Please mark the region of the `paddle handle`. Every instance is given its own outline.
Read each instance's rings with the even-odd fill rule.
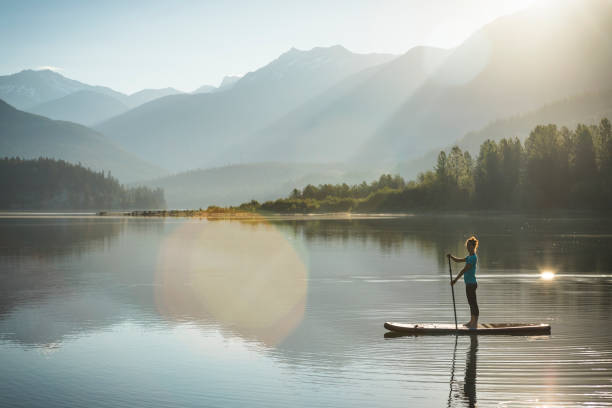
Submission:
[[[452,285],[452,281],[453,279],[452,274],[451,261],[450,257],[448,257],[449,275],[450,276],[451,288],[453,304],[454,315],[455,323],[455,329],[458,330],[457,321],[456,309],[455,300],[454,289],[454,285]]]

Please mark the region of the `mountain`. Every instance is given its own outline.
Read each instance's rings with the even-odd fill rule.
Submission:
[[[44,157],[60,159],[73,163],[81,163],[85,166],[97,171],[101,170],[109,171],[122,182],[127,182],[152,178],[164,174],[163,170],[142,160],[112,144],[102,135],[84,126],[69,122],[53,120],[40,116],[21,111],[0,100],[0,157],[10,157],[33,158]]]
[[[612,48],[609,43],[612,36],[612,2],[599,0],[556,1],[553,8],[534,7],[522,12],[500,18],[482,28],[457,48],[436,71],[361,148],[355,159],[358,163],[395,162],[417,157],[430,149],[446,145],[472,129],[476,129],[499,117],[506,117],[533,109],[555,100],[579,93],[612,88]]]
[[[190,95],[185,94],[166,97],[150,102],[98,125],[97,129],[127,149],[138,153],[142,157],[173,170],[185,170],[190,168],[228,164],[219,154],[239,143],[258,130],[271,123],[351,74],[391,60],[394,56],[383,54],[354,54],[340,46],[326,48],[315,48],[309,51],[292,49],[267,65],[242,77],[228,91]],[[230,163],[240,162],[240,157],[230,157]]]
[[[403,55],[391,61],[362,71],[347,78],[288,114],[276,122],[260,131],[244,144],[232,148],[242,152],[243,159],[255,161],[278,160],[323,162],[348,160],[358,146],[367,140],[429,76],[443,62],[450,52],[446,50],[429,47],[415,47]]]
[[[217,92],[224,91],[231,89],[234,85],[241,77],[239,76],[225,76],[218,87],[210,85],[203,85],[192,92],[192,94],[205,93]]]
[[[83,89],[69,94],[65,96],[36,105],[25,110],[31,113],[42,115],[53,119],[70,121],[88,126],[94,125],[125,112],[132,108],[162,97],[182,93],[174,88],[152,89],[147,89],[128,95],[112,91],[101,92],[99,88],[87,86]]]
[[[217,89],[215,86],[209,85],[203,85],[191,92],[192,94],[207,93],[213,92]]]
[[[456,143],[463,148],[477,154],[480,144],[488,139],[498,141],[504,138],[518,137],[522,140],[526,139],[531,131],[538,125],[555,123],[559,126],[565,126],[571,129],[576,127],[579,123],[588,124],[597,124],[603,118],[612,116],[612,88],[605,91],[582,94],[567,98],[548,104],[536,110],[511,117],[497,120],[477,131],[469,132]]]
[[[171,95],[181,94],[182,92],[173,88],[169,87],[168,88],[156,89],[145,89],[135,93],[129,95],[122,98],[123,102],[127,104],[131,108],[133,108],[156,99]]]
[[[127,111],[130,108],[116,98],[101,93],[88,90],[80,90],[57,99],[45,102],[28,109],[29,112],[53,119],[69,121],[79,123],[88,126],[93,125],[111,117]]]
[[[580,123],[591,124],[597,124],[603,117],[612,118],[612,89],[605,91],[581,94],[559,100],[541,107],[535,110],[510,117],[496,120],[488,124],[480,130],[469,132],[453,144],[458,146],[463,150],[469,151],[474,158],[478,156],[480,145],[487,139],[498,141],[504,138],[512,138],[517,137],[523,141],[528,137],[530,132],[538,125],[555,124],[573,129]],[[408,162],[402,163],[394,170],[412,179],[420,172],[432,169],[432,163],[436,162],[437,155],[441,149],[435,149],[416,159]],[[448,152],[452,146],[448,145],[443,149]]]
[[[56,72],[49,70],[25,70],[12,75],[0,76],[0,98],[19,109],[49,117],[55,119],[71,121],[85,125],[91,125],[102,121],[140,105],[165,96],[178,94],[182,92],[172,88],[154,89],[147,89],[128,95],[115,91],[109,87],[93,86],[67,78]]]
[[[18,73],[4,76],[0,76],[0,98],[18,109],[26,109],[31,108],[42,103],[61,98],[77,91],[87,90],[96,92],[122,100],[123,94],[106,87],[88,85],[65,77],[58,73],[50,70],[25,70]]]
[[[217,91],[227,90],[231,88],[240,80],[241,76],[226,76],[222,79],[221,83],[217,89]]]
[[[237,205],[254,199],[260,201],[268,200],[288,196],[294,188],[302,188],[309,184],[317,185],[323,183],[340,183],[344,182],[355,183],[379,177],[373,173],[353,173],[346,166],[337,164],[275,163],[257,163],[251,164],[225,166],[216,168],[194,170],[139,183],[151,188],[163,188],[168,208],[206,208],[210,205]]]

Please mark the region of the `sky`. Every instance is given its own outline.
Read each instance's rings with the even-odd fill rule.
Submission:
[[[402,54],[414,46],[423,45],[451,48],[458,45],[479,28],[498,17],[524,9],[539,0],[353,0],[285,0],[217,1],[109,0],[101,1],[57,0],[0,0],[0,76],[28,69],[51,67],[65,76],[93,85],[104,85],[125,93],[132,93],[145,88],[173,87],[183,91],[191,91],[205,84],[218,85],[225,75],[242,75],[265,65],[293,47],[304,50],[319,46],[342,45],[353,52]]]

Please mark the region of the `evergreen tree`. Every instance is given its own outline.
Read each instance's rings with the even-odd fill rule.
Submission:
[[[487,140],[481,146],[474,174],[475,194],[476,201],[475,205],[480,208],[496,208],[501,201],[502,197],[503,182],[501,172],[501,164],[497,144],[493,141]]]
[[[568,187],[563,185],[566,181],[558,178],[565,165],[565,156],[561,154],[557,127],[551,124],[544,126],[537,126],[530,134],[525,143],[526,165],[526,189],[527,205],[537,208],[556,208],[563,207],[565,203],[563,190]]]
[[[5,158],[0,160],[0,189],[3,193],[0,197],[0,209],[28,209],[33,210],[46,209],[87,210],[94,209],[136,209],[165,208],[165,203],[163,189],[152,190],[146,187],[126,188],[122,185],[108,173],[93,171],[82,166],[68,163],[62,160],[56,160],[44,158],[33,160],[26,160],[18,158]]]
[[[501,191],[501,206],[508,208],[516,207],[520,201],[519,183],[520,181],[520,170],[522,166],[523,150],[519,138],[513,139],[502,139],[499,143],[498,148],[501,159],[502,186]]]
[[[572,189],[572,193],[574,205],[581,208],[597,206],[597,192],[599,181],[595,153],[591,131],[587,125],[579,124],[575,132],[574,141],[573,163],[571,168],[573,176],[574,185]]]
[[[601,208],[612,208],[612,127],[610,122],[607,118],[603,118],[594,133],[597,135],[596,140],[596,145],[598,168],[600,177],[601,195]]]

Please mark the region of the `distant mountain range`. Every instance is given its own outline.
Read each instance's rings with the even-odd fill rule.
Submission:
[[[40,104],[61,98],[75,92],[83,90],[88,90],[110,96],[116,98],[121,98],[121,94],[106,87],[99,87],[88,85],[72,79],[66,78],[58,73],[50,70],[24,70],[18,73],[10,75],[0,76],[0,99],[19,109],[28,109]]]
[[[18,110],[0,100],[0,157],[7,157],[35,158],[42,157],[61,159],[73,163],[81,163],[85,166],[97,171],[109,171],[122,182],[136,181],[160,176],[166,172],[157,166],[150,164],[130,153],[126,152],[109,141],[102,135],[86,127],[74,123],[53,120]]]
[[[98,123],[101,119],[108,118],[115,116],[129,110],[129,107],[113,96],[89,90],[80,90],[50,101],[44,102],[26,110],[32,113],[53,119],[57,119],[69,121],[89,126]]]
[[[220,85],[217,87],[210,85],[204,85],[193,91],[192,94],[205,93],[224,91],[231,89],[236,82],[242,77],[238,76],[225,76],[222,81]]]
[[[51,71],[25,71],[0,78],[0,97],[22,110],[93,126],[97,131],[20,112],[18,116],[29,137],[22,140],[19,126],[4,127],[1,155],[18,151],[30,157],[42,155],[70,160],[69,155],[94,168],[119,168],[120,160],[108,161],[111,148],[127,160],[121,181],[151,178],[164,174],[162,168],[181,174],[151,182],[151,187],[164,184],[170,206],[212,200],[207,203],[235,203],[258,197],[283,196],[285,187],[300,187],[304,180],[314,183],[369,180],[382,172],[399,172],[408,178],[430,167],[437,152],[456,143],[467,150],[475,150],[485,139],[524,135],[537,124],[551,122],[573,126],[576,122],[593,123],[612,110],[612,2],[608,0],[560,1],[547,8],[536,7],[492,21],[453,50],[418,46],[399,56],[384,54],[355,54],[339,46],[302,51],[292,48],[267,65],[240,78],[227,76],[218,87],[204,86],[187,95],[173,89],[147,90],[128,96],[105,87],[87,85]],[[106,154],[83,153],[85,137],[92,137]],[[199,189],[191,201],[179,201],[190,194],[189,188]],[[64,144],[60,149],[47,134],[56,135]],[[70,148],[66,134],[70,134],[76,147]],[[273,171],[285,173],[272,178]],[[133,165],[144,166],[134,172]]]
[[[258,130],[273,123],[292,110],[318,95],[344,78],[367,68],[392,60],[394,56],[386,54],[354,54],[340,46],[326,48],[315,48],[309,51],[292,49],[267,65],[242,77],[228,91],[190,95],[177,95],[156,100],[113,118],[97,126],[98,130],[128,150],[133,151],[171,170],[186,170],[191,168],[216,166],[228,163],[220,154],[231,147],[241,143]],[[240,162],[240,158],[232,158],[231,164]]]
[[[123,102],[130,108],[134,108],[141,105],[149,102],[163,97],[172,95],[181,94],[182,92],[170,87],[165,88],[157,89],[145,89],[134,93],[129,95],[125,95],[121,100]]]
[[[257,132],[243,144],[232,146],[232,151],[224,152],[227,161],[236,161],[239,155],[249,161],[266,161],[283,159],[289,161],[329,162],[349,160],[353,156],[356,147],[367,141],[370,136],[392,116],[400,105],[415,92],[428,77],[434,72],[450,53],[450,51],[431,47],[415,47],[405,54],[385,63],[364,70],[350,76],[300,106],[269,126]]]
[[[177,96],[157,100],[105,121],[96,128],[125,148],[175,171],[192,168],[267,161],[328,163],[349,160],[355,165],[392,169],[399,163],[416,158],[433,149],[443,147],[496,119],[527,112],[559,99],[582,93],[612,88],[612,6],[609,1],[587,0],[583,1],[559,1],[555,9],[537,7],[495,20],[478,31],[452,51],[418,47],[397,58],[387,55],[357,55],[339,46],[306,51],[290,50],[268,65],[243,77],[227,92]]]
[[[88,85],[65,77],[58,73],[50,70],[25,70],[12,75],[0,76],[0,98],[16,108],[60,120],[67,120],[86,125],[92,125],[140,105],[161,97],[182,93],[174,88],[155,89],[147,89],[128,95],[115,91],[108,87]]]

